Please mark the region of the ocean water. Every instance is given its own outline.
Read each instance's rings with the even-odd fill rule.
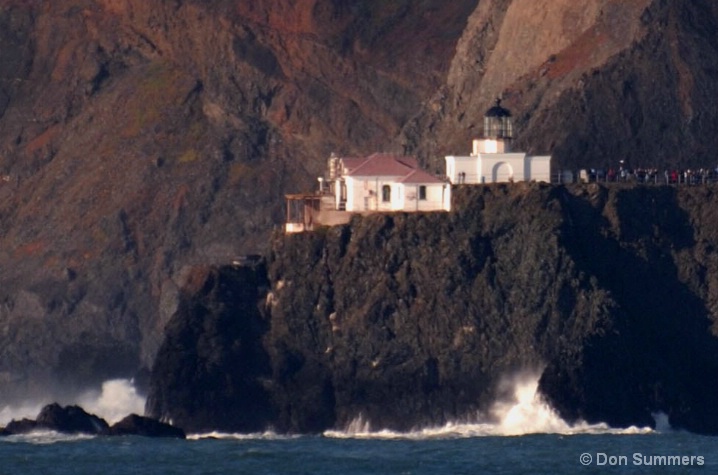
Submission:
[[[193,434],[186,440],[151,439],[138,437],[104,437],[72,436],[46,432],[0,438],[0,475],[23,474],[102,474],[372,474],[571,474],[622,473],[718,474],[718,438],[700,436],[670,429],[664,416],[656,414],[656,429],[640,428],[614,429],[602,424],[567,424],[536,396],[537,376],[524,374],[508,378],[507,383],[513,387],[513,397],[496,403],[487,414],[476,415],[475,419],[436,428],[404,433],[373,429],[359,417],[346,428],[312,436],[281,436],[269,432],[261,434]],[[118,419],[129,410],[138,408],[143,401],[128,381],[110,381],[96,392],[87,394],[83,399],[85,406],[110,421]],[[33,410],[26,408],[4,408],[0,413],[0,426],[19,412]]]
[[[621,473],[718,474],[718,451],[716,439],[683,433],[647,433],[630,435],[606,434],[538,434],[519,436],[484,436],[428,438],[412,437],[387,439],[316,436],[285,438],[268,435],[189,439],[185,441],[146,439],[137,437],[107,438],[64,437],[50,434],[13,437],[0,441],[0,474],[104,474],[313,474],[407,474],[570,474]],[[587,461],[585,453],[592,457],[588,466]],[[674,455],[681,459],[667,459]]]

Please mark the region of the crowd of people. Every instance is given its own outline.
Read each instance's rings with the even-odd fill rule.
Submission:
[[[683,184],[694,185],[718,182],[718,168],[714,169],[701,168],[697,169],[672,169],[660,170],[656,168],[638,168],[634,169],[619,167],[620,168],[598,169],[583,169],[577,172],[563,170],[558,172],[557,178],[559,183],[583,182],[616,183],[624,182],[629,183],[662,184]]]

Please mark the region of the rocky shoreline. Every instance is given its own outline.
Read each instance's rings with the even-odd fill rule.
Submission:
[[[129,415],[113,425],[109,425],[105,420],[95,415],[87,413],[84,409],[78,406],[61,406],[56,403],[45,406],[34,420],[29,419],[13,420],[4,427],[0,427],[0,436],[22,435],[39,431],[52,431],[64,434],[79,434],[101,436],[125,436],[132,435],[150,437],[186,438],[185,432],[181,429],[153,419],[133,414]]]
[[[481,128],[484,112],[499,96],[515,115],[516,149],[533,154],[551,153],[557,170],[629,168],[684,169],[714,168],[718,137],[718,84],[717,3],[709,1],[605,0],[535,2],[458,0],[365,2],[259,0],[255,1],[87,0],[80,1],[0,0],[0,281],[0,405],[18,405],[27,400],[68,401],[109,379],[134,378],[143,391],[166,327],[193,278],[205,276],[200,266],[218,267],[244,254],[270,254],[272,229],[283,224],[285,195],[313,189],[330,153],[360,157],[378,151],[413,154],[425,169],[444,170],[444,155],[464,153]],[[407,339],[387,353],[357,346],[357,357],[342,353],[342,338],[325,338],[325,325],[357,330],[347,313],[336,312],[341,322],[326,323],[327,315],[316,315],[310,335],[364,372],[364,364],[395,362],[430,386],[451,373],[451,360],[433,351],[418,358]],[[314,396],[354,400],[335,387],[354,375],[351,365],[341,365],[341,374],[326,373],[326,346],[310,353],[288,341],[287,371],[274,367],[284,350],[272,348],[258,372],[257,394],[274,394],[275,373],[289,377],[296,365],[328,385]],[[668,256],[713,316],[713,286],[689,283],[712,265],[700,239],[687,248],[651,247]],[[472,240],[478,261],[469,253],[458,270],[462,278],[478,271],[501,301],[513,295],[506,272],[483,273],[486,243],[503,238],[497,229]],[[467,356],[458,367],[477,377],[477,388],[456,386],[465,397],[450,414],[473,407],[472,397],[489,390],[494,365]],[[497,328],[488,334],[469,317],[459,317],[457,342],[498,349],[506,344]],[[389,300],[378,327],[406,302],[418,312],[412,290],[403,288],[402,302]],[[407,231],[427,224],[468,236],[462,222],[410,221]],[[652,205],[648,202],[634,212],[645,239],[653,239],[651,224],[641,221]],[[286,403],[267,402],[266,407],[282,408],[283,419],[294,419]],[[491,319],[511,336],[513,318]],[[434,236],[435,247],[453,259],[445,244]],[[389,230],[376,240],[381,245],[393,243]],[[475,335],[496,335],[493,347]],[[506,367],[515,363],[488,349]],[[689,212],[691,221],[708,223],[702,216]],[[544,345],[522,336],[521,345]],[[552,337],[554,320],[547,316],[545,323]],[[537,352],[550,360],[553,349]],[[476,303],[455,311],[473,312]],[[432,285],[413,286],[423,294]],[[491,293],[476,297],[486,305]],[[366,219],[357,231],[377,221]],[[570,287],[560,295],[576,296]]]

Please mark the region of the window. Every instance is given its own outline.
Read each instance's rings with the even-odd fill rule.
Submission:
[[[382,201],[385,202],[390,202],[391,200],[391,188],[389,185],[386,185],[382,186]]]
[[[421,185],[420,187],[419,185],[419,200],[426,200],[427,198],[427,188],[425,185]]]

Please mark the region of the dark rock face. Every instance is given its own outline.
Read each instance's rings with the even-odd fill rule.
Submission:
[[[3,429],[0,432],[1,436],[7,436],[15,434],[20,434],[29,433],[38,429],[39,427],[35,420],[25,419],[20,420],[13,420]]]
[[[707,408],[714,404],[718,395],[718,340],[716,336],[716,296],[712,290],[716,284],[716,264],[713,249],[717,242],[714,227],[715,190],[703,188],[685,190],[663,187],[608,192],[604,189],[593,188],[589,202],[584,196],[566,195],[566,211],[572,220],[571,230],[567,230],[565,244],[572,257],[608,291],[615,303],[610,326],[604,334],[564,348],[563,353],[548,366],[541,379],[540,388],[561,414],[570,419],[580,418],[623,426],[631,424],[651,424],[653,413],[660,411],[667,414],[672,425],[694,431],[714,434],[718,432],[718,418]]]
[[[46,430],[69,434],[80,434],[110,436],[117,436],[134,435],[148,437],[161,437],[186,438],[183,430],[168,424],[153,419],[132,414],[110,427],[104,419],[88,413],[79,406],[69,406],[63,407],[55,403],[44,407],[35,420],[23,419],[18,421],[13,420],[4,428],[0,428],[0,436],[5,436],[30,433],[39,430]]]
[[[455,210],[450,213],[375,215],[356,219],[349,225],[292,236],[276,236],[269,264],[270,292],[265,295],[246,277],[224,282],[244,297],[216,290],[226,269],[212,272],[194,294],[186,293],[182,309],[201,303],[193,312],[177,312],[171,323],[153,375],[148,414],[208,429],[245,430],[240,414],[253,418],[250,430],[272,427],[279,431],[314,432],[333,427],[344,427],[359,416],[374,428],[406,429],[443,423],[487,410],[497,394],[501,377],[523,369],[544,370],[539,386],[546,399],[568,420],[604,421],[619,426],[653,424],[651,412],[666,412],[674,426],[705,433],[718,433],[718,423],[710,414],[718,393],[718,343],[714,330],[718,315],[718,264],[713,251],[718,244],[714,187],[560,186],[517,184],[455,189]],[[215,309],[240,305],[253,310],[234,313],[234,319]],[[207,385],[197,383],[209,372],[228,375]],[[246,397],[222,399],[221,394],[241,394]]]
[[[106,421],[94,415],[86,413],[80,406],[72,406],[62,407],[57,404],[51,404],[43,408],[36,419],[37,426],[51,430],[64,433],[72,433],[101,434],[107,431],[109,427]]]
[[[102,419],[86,412],[80,406],[69,406],[63,407],[56,403],[45,406],[41,411],[35,420],[24,419],[20,421],[11,421],[5,429],[8,435],[13,434],[19,434],[31,432],[39,429],[71,434],[82,433],[80,434],[100,435],[106,433],[109,428],[108,424]]]
[[[238,267],[224,267],[218,270],[198,270],[194,288],[184,288],[184,297],[175,315],[167,326],[167,337],[161,347],[153,370],[146,412],[155,418],[168,420],[190,432],[217,430],[262,431],[266,426],[266,422],[276,418],[265,382],[269,382],[271,374],[269,358],[262,345],[262,337],[267,331],[268,323],[259,303],[268,286],[265,263],[260,263],[252,266]]]
[[[557,166],[567,168],[615,165],[621,158],[636,166],[713,166],[713,151],[718,149],[718,113],[713,104],[718,91],[717,8],[712,1],[615,0],[459,1],[305,0],[212,1],[138,0],[0,0],[0,268],[0,404],[59,388],[58,395],[112,378],[127,378],[149,370],[193,267],[227,264],[239,255],[269,252],[269,234],[283,219],[283,194],[312,190],[330,152],[366,155],[375,151],[412,152],[437,171],[443,170],[442,155],[465,151],[481,127],[481,116],[499,94],[516,119],[517,147],[535,153],[554,152]],[[317,398],[335,393],[316,365]]]
[[[135,435],[140,436],[158,438],[177,438],[184,439],[186,436],[183,430],[177,427],[149,418],[131,414],[110,427],[107,432],[108,435],[115,436]]]

